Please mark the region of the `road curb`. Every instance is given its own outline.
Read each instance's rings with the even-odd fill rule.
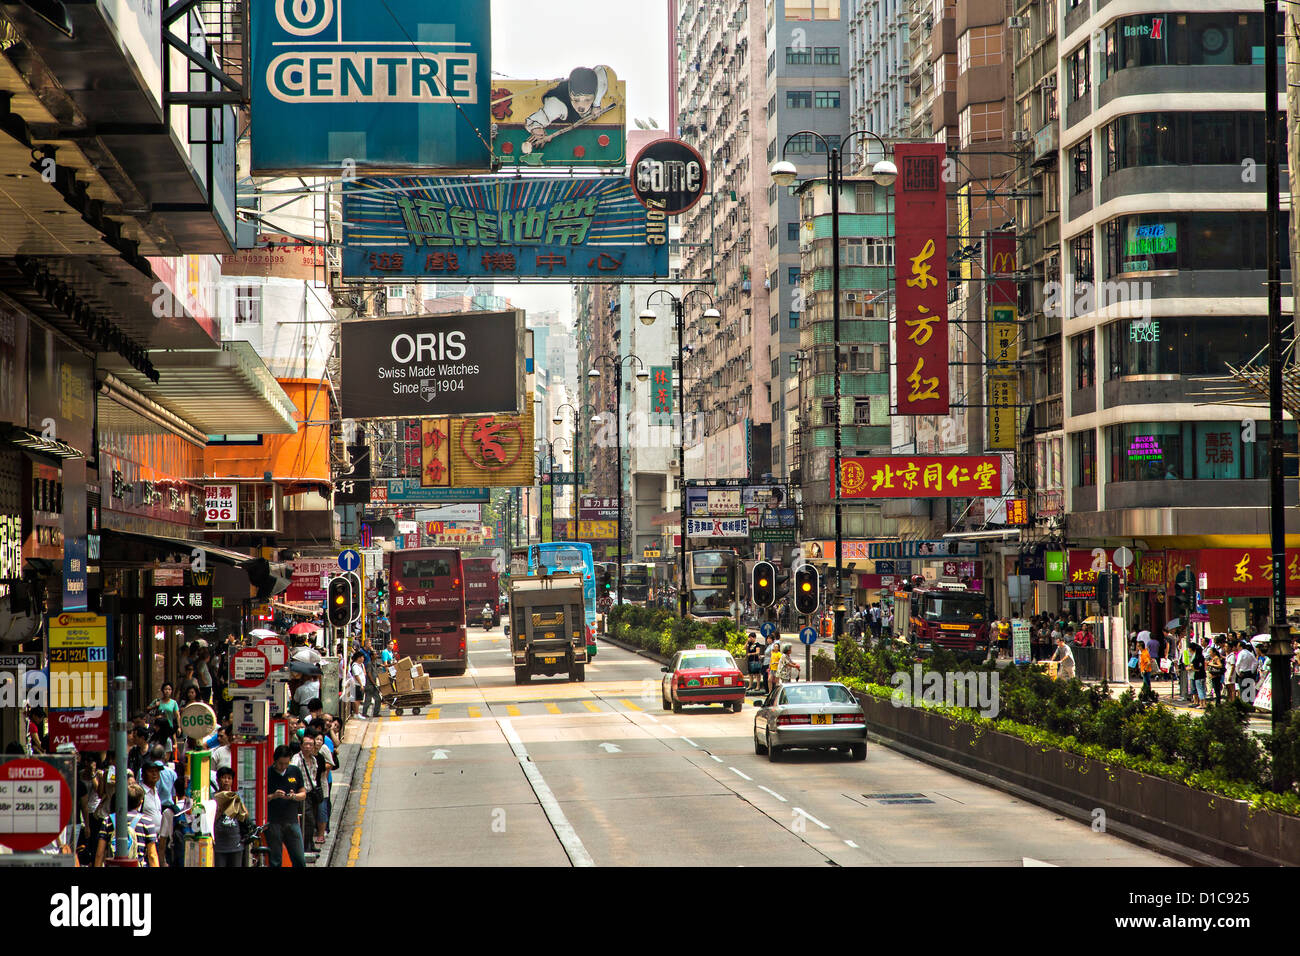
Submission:
[[[361,755],[366,749],[366,738],[371,730],[368,721],[360,742],[353,744],[343,743],[339,745],[339,766],[331,792],[331,818],[326,840],[313,866],[326,868],[333,865],[333,856],[349,798],[354,787],[358,769],[362,764]]]

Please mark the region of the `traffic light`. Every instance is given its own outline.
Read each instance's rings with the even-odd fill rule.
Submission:
[[[820,602],[820,578],[816,567],[812,565],[804,565],[797,569],[794,575],[795,583],[795,606],[798,613],[806,615],[814,614],[818,609]]]
[[[773,606],[776,600],[775,583],[775,569],[771,562],[765,561],[757,561],[752,569],[751,588],[754,603],[759,607],[767,608]]]
[[[607,592],[612,590],[613,586],[613,576],[608,565],[599,565],[596,572],[598,590],[602,592]]]
[[[358,621],[361,617],[365,583],[363,578],[360,574],[350,573],[348,577],[350,584],[350,612],[349,623]]]
[[[327,593],[327,617],[330,624],[335,627],[345,627],[351,621],[352,589],[351,581],[346,577],[335,577],[330,580]]]
[[[382,571],[377,573],[376,580],[376,601],[383,602],[386,595],[386,581]]]
[[[1175,593],[1174,602],[1180,617],[1184,617],[1194,611],[1193,596],[1193,577],[1190,566],[1185,566],[1177,575],[1175,583]]]
[[[1112,572],[1100,572],[1097,576],[1095,587],[1097,602],[1102,609],[1108,611],[1112,609],[1119,603],[1120,595],[1120,583],[1118,575]]]

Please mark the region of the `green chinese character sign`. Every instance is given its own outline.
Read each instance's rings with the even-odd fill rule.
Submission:
[[[655,413],[671,414],[673,410],[673,369],[669,366],[652,366],[650,370],[651,404],[651,410]]]

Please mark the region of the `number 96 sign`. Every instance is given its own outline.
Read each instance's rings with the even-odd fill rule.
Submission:
[[[238,509],[238,484],[219,484],[206,486],[206,519],[208,523],[231,522],[237,521]]]

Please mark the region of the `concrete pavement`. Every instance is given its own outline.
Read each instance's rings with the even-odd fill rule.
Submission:
[[[424,713],[367,722],[352,796],[342,822],[334,865],[762,866],[767,865],[1175,865],[1175,861],[874,744],[864,764],[833,754],[792,751],[777,765],[754,753],[752,703],[738,715],[697,707],[678,715],[661,710],[658,663],[603,642],[583,684],[541,678],[526,686],[514,686],[507,641],[497,632],[471,634],[471,669],[464,678],[436,678],[433,707]]]

